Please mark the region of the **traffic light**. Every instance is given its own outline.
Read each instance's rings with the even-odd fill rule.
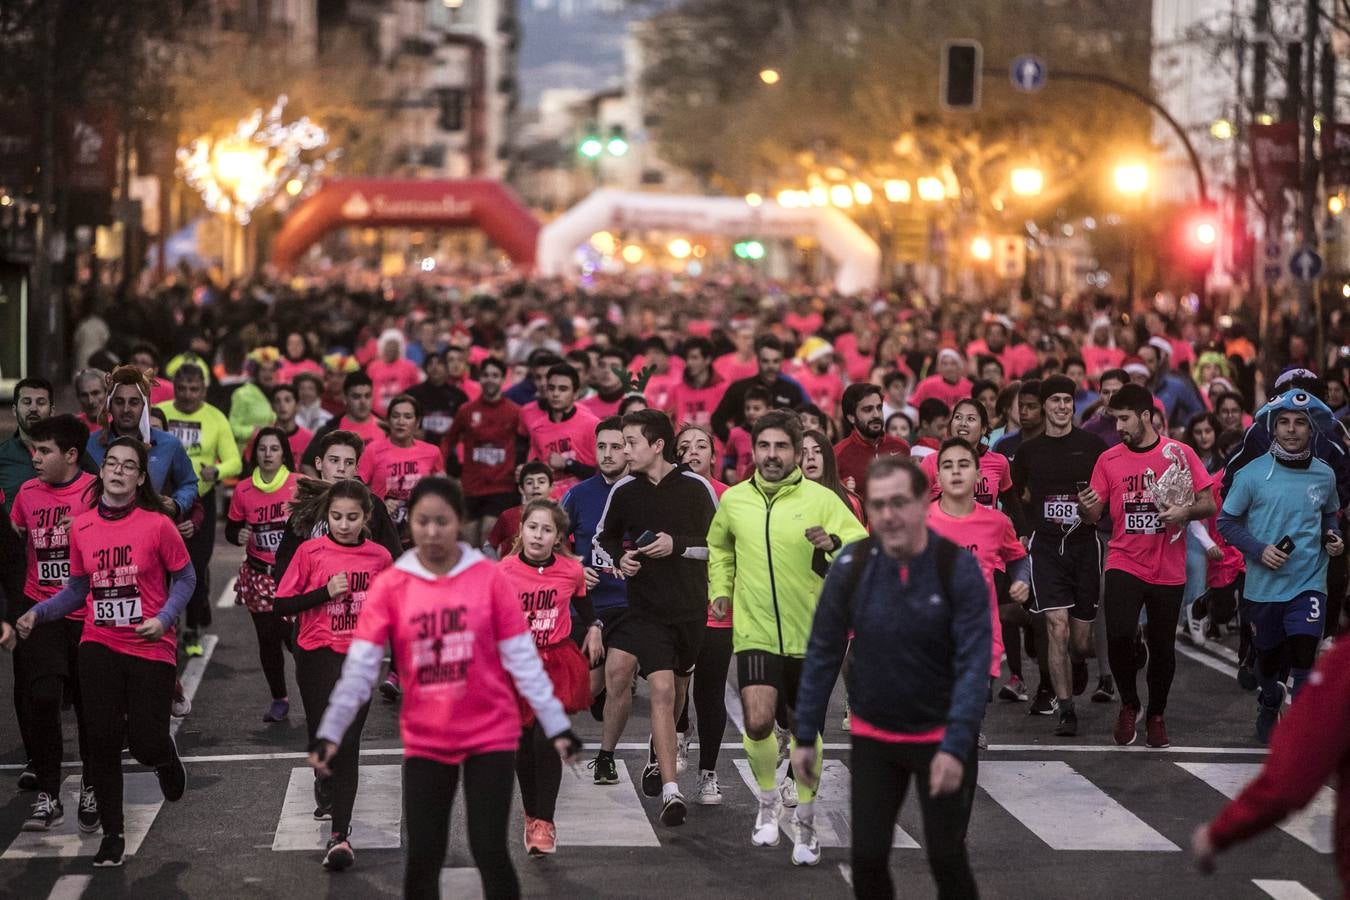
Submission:
[[[625,138],[622,126],[616,125],[612,127],[610,136],[606,144],[606,150],[610,156],[617,157],[622,157],[628,152],[629,144]]]
[[[593,134],[589,134],[582,139],[578,146],[578,153],[587,159],[593,160],[598,158],[604,151],[604,145],[600,138]]]
[[[733,247],[733,252],[736,257],[740,259],[755,261],[763,259],[765,255],[765,249],[762,243],[756,240],[737,242]]]
[[[978,41],[962,39],[945,42],[943,46],[940,69],[940,101],[943,109],[957,111],[977,111],[980,105],[980,90],[982,70],[982,46]]]
[[[1187,267],[1204,271],[1212,266],[1218,247],[1222,225],[1222,220],[1217,209],[1209,205],[1199,205],[1186,210],[1179,219],[1178,245],[1181,260]]]

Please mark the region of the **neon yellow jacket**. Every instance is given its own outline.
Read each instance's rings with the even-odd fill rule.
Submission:
[[[797,468],[771,496],[763,490],[759,474],[724,491],[708,533],[710,600],[725,596],[732,598],[734,650],[739,651],[756,649],[793,657],[804,657],[815,610],[824,578],[813,566],[814,546],[805,538],[805,531],[817,525],[839,538],[841,547],[868,535],[846,504],[827,488],[804,478]]]
[[[172,401],[164,401],[156,406],[165,413],[169,432],[180,440],[198,477],[198,495],[203,495],[219,482],[241,474],[242,460],[228,420],[218,409],[206,402],[191,415],[178,410]],[[217,482],[209,482],[200,479],[201,471],[206,464],[214,466],[218,469]]]

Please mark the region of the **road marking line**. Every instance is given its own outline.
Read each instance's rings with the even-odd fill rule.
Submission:
[[[218,636],[214,634],[208,634],[202,637],[203,656],[190,658],[185,667],[180,680],[182,685],[185,698],[189,701],[193,700],[202,680],[206,667],[210,660],[219,640]],[[172,717],[170,723],[170,735],[176,735],[181,726],[182,718]]]
[[[1052,849],[1059,850],[1131,851],[1180,851],[1178,847],[1065,763],[1057,761],[981,761],[977,781],[986,793]]]
[[[982,753],[995,752],[1026,752],[1049,753],[1076,752],[1089,753],[1127,753],[1131,754],[1144,753],[1217,755],[1246,755],[1265,756],[1268,751],[1264,748],[1238,747],[1186,747],[1174,745],[1165,749],[1150,748],[1144,745],[1119,746],[1113,744],[1091,745],[1026,744],[992,744]]]
[[[814,803],[814,822],[819,843],[823,847],[847,848],[851,846],[851,799],[849,770],[842,762],[826,758],[823,765],[820,787]],[[742,780],[754,796],[758,797],[759,788],[747,759],[737,759],[735,763]],[[896,824],[891,847],[916,850],[920,845]],[[779,819],[780,829],[791,840],[793,836],[792,821],[793,809],[782,808]],[[776,778],[780,783],[786,772],[786,762],[779,766]]]
[[[101,833],[83,834],[77,828],[77,814],[81,776],[72,774],[64,780],[61,793],[66,814],[61,825],[46,832],[20,832],[0,859],[27,859],[41,857],[92,857],[97,853],[101,840]],[[154,772],[133,772],[124,774],[125,854],[134,855],[148,832],[164,799]]]
[[[1330,854],[1334,848],[1331,832],[1336,796],[1334,789],[1324,786],[1304,809],[1294,814],[1279,826],[1286,833],[1323,854]],[[1236,797],[1246,785],[1256,777],[1262,766],[1256,763],[1176,763],[1182,768],[1230,799]]]
[[[660,842],[638,795],[626,763],[615,759],[619,780],[618,785],[595,785],[591,779],[577,776],[566,770],[563,774],[555,814],[559,846],[601,846],[660,847]]]
[[[228,581],[215,604],[216,608],[221,609],[229,608],[236,605],[235,598],[235,590],[238,576],[234,576]]]
[[[837,867],[841,876],[847,885],[851,888],[853,884],[852,872],[851,865],[842,863]]]
[[[1210,654],[1195,649],[1178,642],[1175,647],[1176,652],[1198,662],[1207,667],[1233,678],[1237,677],[1237,668],[1221,661]]]
[[[359,783],[352,816],[352,846],[363,848],[397,848],[401,847],[402,795],[401,765],[366,765],[359,768]],[[313,793],[314,773],[310,767],[292,768],[285,797],[271,847],[272,851],[318,851],[324,849],[332,832],[332,821],[313,819],[314,800]]]
[[[49,895],[47,900],[79,900],[92,880],[92,875],[66,875],[58,878]]]
[[[736,727],[738,733],[744,735],[744,729],[743,708],[738,689],[733,684],[729,678],[725,685],[724,698],[724,703],[729,719]]]
[[[483,896],[480,876],[477,869],[472,867],[460,868],[448,868],[441,869],[440,884],[440,896],[457,900],[482,900]]]
[[[1320,897],[1297,881],[1289,880],[1253,879],[1253,884],[1258,888],[1276,900],[1320,900]]]

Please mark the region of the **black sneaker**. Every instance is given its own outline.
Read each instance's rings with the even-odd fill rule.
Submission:
[[[333,797],[333,790],[330,778],[326,777],[316,776],[313,789],[315,808],[313,815],[315,820],[323,820],[330,819],[332,815]]]
[[[1281,716],[1286,689],[1284,685],[1276,684],[1279,691],[1279,698],[1275,705],[1267,705],[1262,696],[1258,694],[1258,714],[1256,720],[1256,732],[1257,740],[1263,745],[1268,745],[1271,735]]]
[[[1108,703],[1115,699],[1115,689],[1113,677],[1108,675],[1100,678],[1091,699],[1095,703]]]
[[[93,865],[97,867],[122,867],[125,848],[125,841],[122,835],[105,835],[102,840],[98,851],[93,860]]]
[[[84,833],[92,833],[98,830],[100,823],[100,819],[96,797],[93,787],[82,780],[77,816],[79,830]]]
[[[1047,685],[1042,684],[1037,690],[1033,701],[1028,710],[1028,715],[1053,715],[1059,707],[1053,693]]]
[[[1076,737],[1078,729],[1078,720],[1074,709],[1071,704],[1065,703],[1060,705],[1059,712],[1059,721],[1054,733],[1056,737]]]
[[[347,835],[334,832],[327,843],[325,855],[322,863],[323,867],[331,871],[342,871],[354,864],[354,853]]]
[[[662,787],[661,774],[657,763],[648,763],[643,770],[641,778],[641,786],[644,795],[648,797],[661,797]]]
[[[1086,689],[1089,675],[1088,670],[1088,666],[1085,660],[1076,659],[1072,661],[1072,696],[1079,696],[1083,694]]]
[[[662,809],[660,815],[660,822],[668,827],[677,827],[685,823],[687,812],[687,806],[684,798],[680,793],[676,792],[663,801]]]
[[[590,764],[594,771],[594,785],[614,785],[619,783],[616,764],[612,755],[600,754]]]
[[[1014,675],[1000,688],[998,696],[1000,700],[1011,702],[1026,702],[1028,699],[1028,694],[1024,683],[1020,677]]]
[[[173,747],[173,758],[170,763],[156,768],[156,775],[165,800],[175,802],[182,798],[186,787],[187,775],[186,770],[176,746],[176,742],[171,734],[170,741]]]
[[[28,762],[18,777],[18,789],[21,791],[36,791],[38,787],[38,780],[35,772],[32,767],[32,763]]]
[[[64,821],[63,806],[59,798],[42,790],[32,805],[30,814],[22,824],[22,831],[27,832],[44,832],[60,825]]]
[[[383,700],[389,703],[396,703],[401,697],[402,693],[398,673],[391,671],[380,685],[378,690]]]

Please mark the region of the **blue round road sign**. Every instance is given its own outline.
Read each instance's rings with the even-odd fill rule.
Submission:
[[[1320,274],[1323,264],[1322,258],[1312,248],[1304,247],[1295,251],[1291,256],[1289,262],[1289,269],[1294,276],[1301,281],[1311,281]]]
[[[1016,57],[1012,62],[1009,71],[1011,84],[1016,89],[1023,92],[1035,92],[1044,87],[1047,76],[1047,68],[1045,62],[1037,56],[1027,54]]]

